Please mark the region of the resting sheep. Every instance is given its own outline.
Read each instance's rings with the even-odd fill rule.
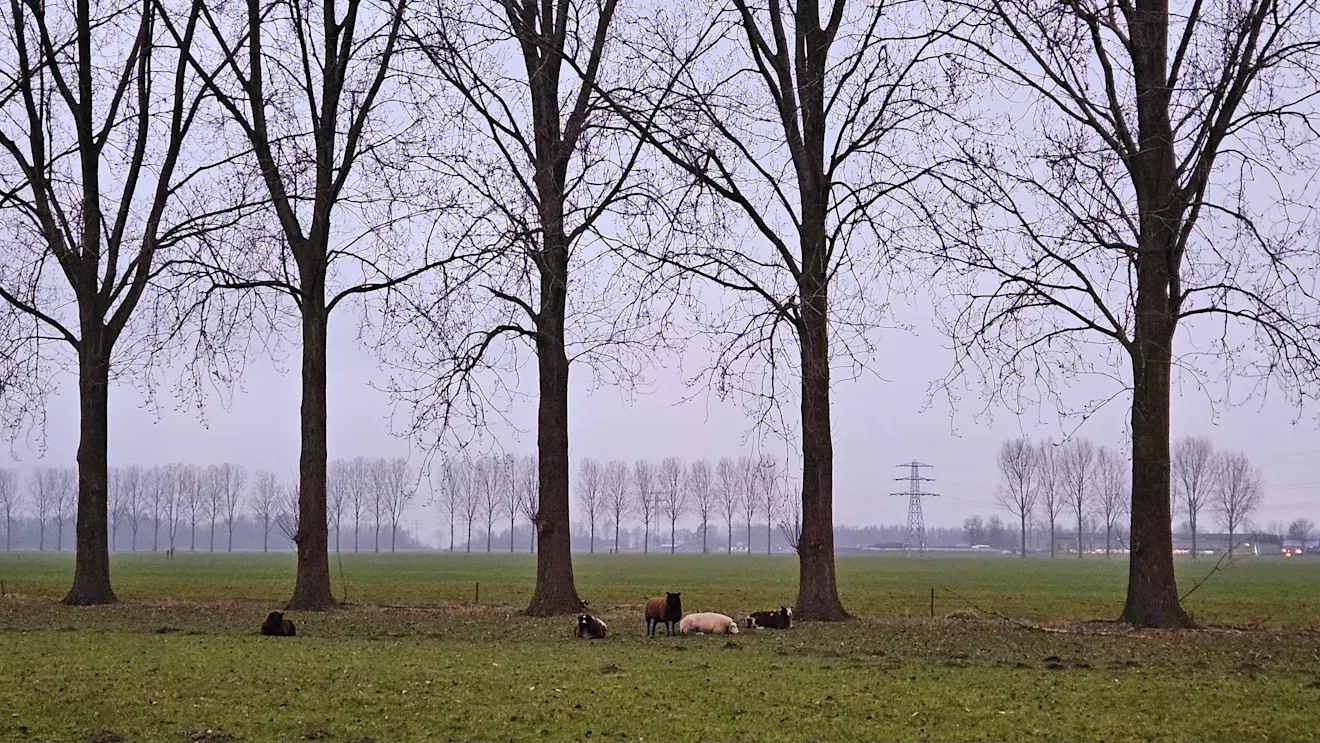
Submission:
[[[777,611],[762,611],[754,612],[745,619],[745,623],[748,628],[763,628],[786,629],[792,627],[792,607],[783,606]]]
[[[589,614],[583,614],[578,616],[575,632],[575,637],[586,639],[601,639],[606,636],[608,629],[607,624]]]
[[[296,636],[296,627],[293,621],[289,619],[285,619],[282,612],[271,612],[263,623],[260,630],[260,635],[279,636]]]
[[[656,628],[660,622],[665,622],[667,634],[672,636],[674,626],[682,619],[681,594],[667,592],[665,598],[653,598],[647,601],[645,613],[648,635],[654,635]]]
[[[679,623],[679,632],[683,634],[699,633],[722,634],[739,634],[739,628],[737,622],[730,617],[722,614],[711,612],[704,612],[686,615]]]

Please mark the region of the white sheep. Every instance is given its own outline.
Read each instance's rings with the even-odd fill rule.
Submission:
[[[690,614],[683,617],[679,624],[678,630],[682,634],[700,633],[723,634],[738,634],[740,630],[737,622],[730,617],[719,613],[708,612]]]

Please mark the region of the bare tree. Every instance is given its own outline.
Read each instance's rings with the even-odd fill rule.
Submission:
[[[688,468],[685,486],[692,504],[701,522],[703,554],[708,553],[708,529],[711,514],[718,508],[718,500],[710,462],[704,458],[692,463]]]
[[[137,551],[137,538],[141,522],[149,505],[148,485],[145,471],[140,465],[131,465],[119,470],[119,487],[122,488],[121,509],[131,530],[131,551]]]
[[[793,550],[796,551],[800,542],[802,526],[801,489],[792,486],[795,484],[790,482],[785,488],[781,514],[779,522],[779,529]]]
[[[280,0],[272,4],[251,0],[244,3],[217,4],[203,16],[217,59],[190,58],[207,91],[226,112],[255,155],[247,161],[269,199],[277,235],[194,255],[189,270],[210,280],[215,289],[289,298],[301,329],[301,450],[299,464],[298,575],[289,609],[320,610],[333,607],[328,556],[326,406],[327,332],[330,315],[343,303],[364,303],[454,259],[453,254],[415,248],[410,226],[431,204],[432,197],[413,175],[416,151],[428,149],[425,117],[430,111],[430,93],[400,63],[410,5],[404,0],[339,3],[327,0],[311,5]]]
[[[242,510],[243,492],[246,484],[247,472],[243,466],[225,463],[218,466],[212,475],[214,486],[218,492],[219,502],[219,512],[225,521],[227,532],[227,552],[233,552],[233,536]]]
[[[360,552],[361,520],[369,511],[372,501],[372,494],[366,471],[366,460],[362,456],[351,460],[337,460],[328,467],[328,476],[332,474],[340,481],[340,485],[344,490],[348,508],[352,515],[354,532],[353,549],[354,553]]]
[[[620,550],[619,538],[620,528],[624,518],[631,510],[630,486],[631,477],[627,463],[617,460],[612,460],[605,465],[603,481],[603,499],[605,511],[614,526],[613,552],[617,554]]]
[[[473,460],[464,458],[462,468],[467,475],[457,481],[461,488],[460,502],[467,531],[466,542],[466,551],[471,553],[472,543],[472,528],[480,510],[482,501],[483,481],[486,475],[481,459]]]
[[[21,511],[21,501],[16,473],[12,469],[0,468],[0,515],[4,518],[6,535],[5,552],[11,551],[12,543],[12,532],[14,517]]]
[[[403,457],[394,457],[389,459],[379,458],[372,460],[372,468],[374,487],[380,495],[384,513],[390,524],[390,551],[395,552],[399,524],[408,505],[415,495],[415,489],[410,482],[411,477],[407,460]]]
[[[1006,440],[1002,445],[998,457],[998,466],[1002,480],[997,492],[997,499],[1000,505],[1019,518],[1021,526],[1021,536],[1020,557],[1026,558],[1027,548],[1027,523],[1031,516],[1038,496],[1039,478],[1039,453],[1026,437]]]
[[[772,456],[763,455],[759,462],[753,482],[754,488],[767,520],[767,555],[772,553],[772,545],[773,525],[780,509],[780,494],[777,484],[779,480],[778,463]]]
[[[48,467],[35,467],[29,476],[27,485],[33,514],[38,522],[39,540],[39,551],[44,551],[44,538],[46,527],[55,509],[56,494],[52,469]]]
[[[107,473],[107,512],[109,520],[109,538],[107,543],[108,549],[113,553],[116,549],[118,528],[124,517],[122,506],[123,492],[121,480],[122,469],[118,467],[110,467]]]
[[[1214,451],[1213,445],[1209,438],[1185,436],[1179,439],[1173,448],[1171,465],[1173,484],[1172,492],[1181,499],[1191,532],[1191,553],[1194,560],[1197,556],[1198,517],[1202,508],[1209,502],[1215,487],[1214,479],[1217,473],[1213,465]]]
[[[441,459],[437,470],[433,472],[433,478],[438,481],[435,491],[434,502],[441,511],[448,524],[450,537],[449,552],[454,552],[456,523],[467,487],[468,473],[465,460],[451,456]]]
[[[198,472],[199,482],[204,484],[202,495],[202,508],[209,527],[208,541],[209,545],[208,551],[215,552],[215,530],[217,523],[223,515],[223,503],[225,494],[220,465],[210,465]]]
[[[299,521],[301,517],[301,505],[296,483],[292,482],[281,483],[276,480],[276,489],[275,512],[274,521],[277,528],[289,542],[295,542],[299,532]]]
[[[1059,452],[1062,471],[1062,482],[1068,504],[1072,509],[1076,517],[1079,560],[1083,555],[1083,521],[1087,512],[1096,476],[1095,472],[1096,456],[1094,444],[1087,438],[1074,437],[1062,445]]]
[[[186,498],[195,485],[195,477],[190,466],[182,463],[171,463],[162,469],[161,479],[163,514],[166,531],[168,549],[172,554],[175,550],[178,533],[186,507]]]
[[[1038,456],[1039,467],[1038,471],[1039,483],[1038,491],[1040,502],[1044,505],[1049,532],[1050,554],[1052,559],[1056,557],[1056,544],[1055,535],[1057,518],[1069,500],[1065,497],[1062,486],[1065,475],[1061,452],[1056,444],[1051,440],[1046,440],[1040,444]],[[1079,555],[1081,551],[1080,531],[1079,529]]]
[[[831,371],[840,355],[860,367],[873,350],[872,331],[882,322],[885,306],[873,297],[887,267],[888,251],[904,244],[934,148],[919,146],[922,136],[934,136],[938,112],[952,99],[949,75],[924,72],[937,61],[935,35],[923,33],[916,11],[903,4],[832,1],[824,12],[816,3],[757,3],[733,0],[727,4],[691,3],[639,26],[635,53],[660,77],[640,95],[620,96],[619,106],[635,130],[694,186],[663,219],[681,226],[681,239],[660,241],[648,257],[729,291],[735,306],[712,313],[710,335],[717,352],[705,375],[718,393],[742,395],[765,423],[782,414],[783,402],[796,399],[801,417],[803,526],[797,610],[804,619],[837,620],[848,617],[838,598],[833,545],[833,449],[830,417]],[[682,227],[692,211],[708,229]],[[746,320],[729,322],[730,310]],[[737,237],[727,234],[737,219]],[[747,228],[757,239],[742,239]]]
[[[502,513],[501,509],[505,503],[505,493],[510,484],[508,474],[499,457],[488,456],[477,459],[474,463],[474,482],[481,515],[486,527],[486,553],[492,552],[493,524]]]
[[[1310,542],[1315,531],[1315,525],[1310,519],[1302,518],[1298,518],[1289,524],[1286,533],[1290,539],[1294,539],[1299,541],[1304,552],[1309,551]],[[1,494],[0,498],[4,498]]]
[[[589,552],[594,554],[594,543],[598,518],[606,507],[605,480],[605,471],[598,459],[584,457],[580,462],[577,483],[578,502],[585,513],[589,524]]]
[[[334,552],[341,553],[342,524],[345,514],[350,505],[351,490],[352,486],[349,481],[352,476],[350,464],[341,458],[327,462],[327,516],[329,527],[334,529]]]
[[[760,509],[761,502],[756,489],[757,481],[758,461],[750,456],[741,456],[737,461],[739,503],[746,521],[747,543],[747,554],[752,554],[752,542],[753,522]]]
[[[183,511],[187,514],[190,532],[189,551],[196,552],[196,528],[199,516],[204,510],[204,502],[211,486],[205,477],[205,470],[194,464],[186,463],[179,466],[177,483]]]
[[[37,2],[12,2],[7,13],[0,103],[0,209],[13,217],[3,242],[0,278],[0,337],[4,337],[6,422],[36,416],[40,400],[49,390],[47,364],[62,365],[66,359],[47,356],[66,345],[76,357],[79,410],[77,552],[72,587],[63,602],[74,606],[114,602],[110,579],[107,525],[109,377],[150,366],[158,337],[148,325],[167,310],[160,306],[139,313],[139,307],[156,299],[148,286],[162,269],[162,258],[184,241],[199,240],[241,211],[213,192],[212,170],[225,156],[212,157],[215,148],[185,147],[205,96],[184,61],[191,52],[202,5],[201,1],[49,4]]]
[[[154,466],[144,473],[144,491],[150,513],[152,528],[152,552],[159,551],[160,541],[160,527],[167,510],[167,501],[170,490],[169,485],[166,481],[165,470],[159,466]]]
[[[627,385],[641,372],[639,363],[654,342],[646,330],[653,317],[638,309],[649,296],[615,253],[609,229],[645,195],[633,176],[642,147],[602,102],[599,87],[619,88],[618,76],[639,74],[617,42],[616,0],[487,0],[463,3],[440,2],[420,26],[421,47],[435,72],[463,102],[449,124],[469,143],[460,157],[437,157],[434,167],[473,196],[458,207],[461,240],[492,256],[479,281],[469,282],[457,319],[473,329],[465,333],[428,333],[432,337],[458,336],[454,348],[419,348],[420,354],[438,356],[439,364],[418,357],[411,366],[433,381],[432,392],[414,399],[419,422],[449,419],[455,405],[473,398],[473,375],[481,371],[509,372],[521,368],[520,354],[534,355],[538,379],[538,571],[529,614],[546,615],[580,611],[572,570],[569,512],[568,387],[571,367],[586,363],[597,374]],[[453,322],[452,316],[428,318],[424,324]]]
[[[78,494],[78,476],[75,468],[58,467],[47,469],[54,498],[53,519],[56,527],[57,551],[62,551],[62,538],[67,524],[76,519]]]
[[[727,542],[726,552],[731,555],[732,549],[732,530],[733,520],[740,507],[740,495],[742,487],[739,478],[737,466],[732,458],[724,457],[718,462],[715,479],[716,507],[719,513],[725,517]]]
[[[960,0],[969,22],[957,31],[969,64],[983,64],[985,75],[1033,107],[1035,128],[1014,138],[996,121],[982,122],[959,143],[969,171],[956,177],[969,216],[966,224],[942,207],[938,216],[947,257],[973,274],[950,325],[960,351],[956,369],[984,372],[993,399],[1017,405],[1040,393],[1063,409],[1062,392],[1078,377],[1100,375],[1131,391],[1132,506],[1128,589],[1122,620],[1133,624],[1180,628],[1194,623],[1179,604],[1172,554],[1170,490],[1170,403],[1174,364],[1199,385],[1209,384],[1200,367],[1205,358],[1218,357],[1234,375],[1279,384],[1295,401],[1320,394],[1320,313],[1309,279],[1310,261],[1295,205],[1314,203],[1315,180],[1309,176],[1316,137],[1313,106],[1316,53],[1314,0],[1206,0],[1172,11],[1167,3],[1106,5],[1076,0]],[[1188,358],[1175,354],[1174,338],[1186,338]],[[995,114],[1020,126],[1017,116],[1002,110]]]
[[[1123,457],[1117,452],[1101,445],[1096,455],[1093,478],[1094,502],[1099,506],[1099,513],[1105,525],[1106,537],[1105,553],[1107,558],[1111,555],[1111,539],[1122,518],[1126,513],[1130,497],[1129,479],[1130,475],[1130,467]]]
[[[671,522],[671,537],[670,541],[671,555],[676,551],[676,522],[686,513],[688,494],[684,486],[684,465],[677,457],[667,457],[662,460],[654,473],[657,487],[659,512]]]
[[[1213,495],[1214,506],[1229,537],[1229,553],[1230,559],[1234,548],[1234,536],[1242,530],[1251,514],[1258,508],[1263,496],[1260,472],[1252,466],[1244,453],[1222,452],[1215,455],[1216,474]]]
[[[651,462],[640,458],[634,462],[632,485],[634,498],[632,509],[643,519],[644,535],[644,553],[649,552],[649,544],[650,526],[658,510],[659,502],[654,468]]]
[[[250,502],[254,519],[262,527],[263,541],[263,552],[268,552],[269,547],[268,542],[272,525],[276,522],[280,507],[280,499],[283,489],[274,473],[263,470],[257,470],[254,480],[253,496]]]
[[[525,455],[516,459],[512,485],[516,494],[517,510],[529,522],[529,552],[536,550],[539,543],[539,532],[538,525],[540,501],[539,486],[539,465],[536,455]]]

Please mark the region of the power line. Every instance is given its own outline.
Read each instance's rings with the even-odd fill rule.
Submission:
[[[921,503],[921,497],[939,497],[936,493],[925,492],[921,488],[921,483],[933,481],[933,478],[921,477],[919,469],[933,466],[914,461],[897,466],[910,468],[910,474],[906,477],[895,478],[895,480],[907,480],[910,488],[904,492],[891,493],[891,496],[909,496],[907,529],[903,547],[905,554],[910,554],[914,547],[919,553],[924,553],[924,521]]]

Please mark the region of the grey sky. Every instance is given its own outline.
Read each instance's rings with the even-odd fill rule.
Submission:
[[[1064,429],[1045,412],[1022,420],[1001,410],[991,422],[977,417],[982,405],[970,391],[954,417],[942,400],[923,412],[928,383],[948,370],[950,356],[922,308],[900,307],[901,318],[917,327],[916,335],[888,331],[866,377],[837,385],[834,401],[836,523],[902,523],[907,502],[887,494],[904,486],[892,479],[906,473],[895,465],[916,458],[936,466],[926,473],[937,480],[928,487],[943,497],[926,501],[927,524],[952,526],[973,513],[1000,512],[994,501],[996,449],[1004,438],[1025,433],[1036,438],[1060,437]],[[162,391],[160,417],[143,407],[140,393],[122,384],[111,393],[111,464],[232,461],[292,478],[297,463],[299,391],[296,354],[282,365],[293,373],[280,374],[266,359],[250,364],[242,387],[227,410],[212,399],[205,428],[191,410],[176,410],[174,400]],[[675,456],[688,460],[740,455],[749,424],[737,405],[705,398],[679,406],[686,391],[673,364],[655,371],[650,391],[627,398],[614,389],[587,390],[591,378],[586,368],[575,369],[571,404],[571,454],[575,462],[582,457],[633,459]],[[1173,404],[1174,434],[1206,434],[1221,448],[1241,449],[1262,469],[1266,492],[1263,507],[1254,521],[1262,526],[1303,516],[1320,521],[1320,438],[1312,410],[1293,425],[1294,411],[1273,399],[1213,413],[1204,396],[1176,386]],[[332,319],[329,376],[329,444],[331,457],[408,454],[408,443],[389,434],[389,398],[369,385],[383,382],[387,374],[355,341],[352,315]],[[48,448],[43,463],[72,465],[77,448],[74,377],[66,375],[48,408]],[[1082,427],[1080,433],[1109,446],[1123,443],[1127,400],[1121,397]],[[522,431],[494,429],[500,447],[515,452],[534,452],[534,402],[529,399],[512,412]],[[37,455],[20,443],[18,467],[32,466]],[[765,448],[783,460],[784,443],[771,440]],[[1099,395],[1113,392],[1093,385],[1087,392]],[[412,518],[431,519],[415,506]],[[1079,403],[1084,399],[1080,388],[1069,396]],[[534,384],[534,374],[523,374],[524,385]]]

